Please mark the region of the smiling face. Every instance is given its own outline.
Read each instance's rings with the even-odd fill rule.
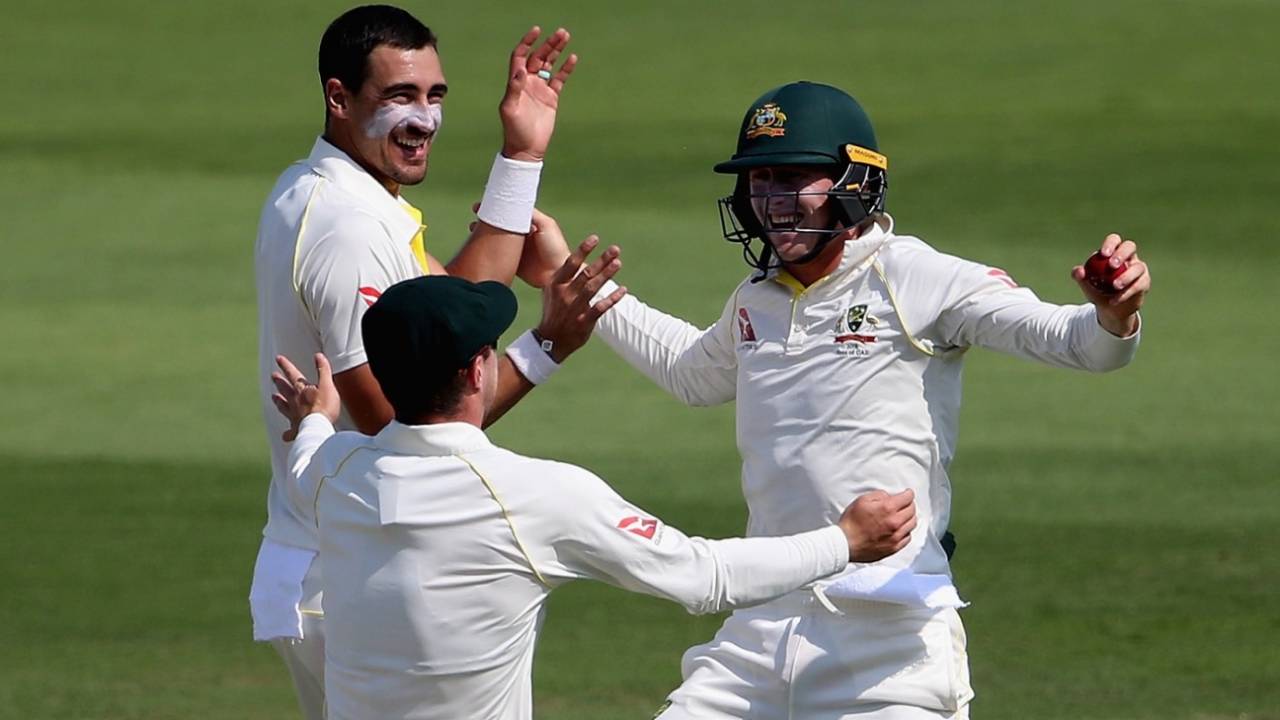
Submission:
[[[797,230],[833,230],[835,225],[832,202],[826,194],[834,186],[836,169],[819,166],[769,166],[749,170],[748,185],[753,209],[762,226],[768,229],[765,235],[780,260],[786,263],[792,263],[806,256],[823,240],[826,234],[817,232],[797,232]]]
[[[402,49],[384,45],[375,48],[367,57],[366,78],[356,93],[349,92],[337,78],[326,81],[326,99],[330,112],[330,126],[325,134],[392,192],[398,191],[398,185],[413,185],[421,182],[426,174],[430,149],[442,122],[442,105],[447,89],[439,57],[434,48]]]

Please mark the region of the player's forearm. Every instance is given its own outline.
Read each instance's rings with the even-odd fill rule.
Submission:
[[[507,411],[532,390],[535,386],[516,369],[508,355],[504,354],[499,358],[499,373],[494,402],[486,414],[483,423],[486,428],[503,416]]]
[[[514,160],[499,154],[494,160],[477,215],[478,220],[469,238],[457,255],[446,267],[447,272],[475,282],[493,280],[510,285],[518,269],[526,235],[530,232],[542,165],[541,161]]]
[[[1128,337],[1116,337],[1099,324],[1095,308],[1091,305],[1057,305],[1040,301],[1027,290],[1017,293],[994,293],[987,297],[977,298],[961,310],[965,315],[958,332],[959,344],[982,346],[1059,367],[1099,372],[1114,370],[1127,365],[1136,353],[1139,337],[1136,332]]]
[[[477,222],[474,230],[458,253],[445,267],[447,274],[464,278],[473,282],[491,280],[510,285],[516,274],[525,240],[525,235],[493,227],[483,222]]]
[[[736,392],[736,371],[728,359],[715,357],[706,347],[704,335],[721,330],[716,326],[704,331],[691,324],[650,307],[632,296],[626,296],[597,322],[596,334],[622,358],[661,387],[685,403],[691,405],[715,405],[732,400]]]
[[[315,488],[311,486],[309,470],[315,453],[326,440],[336,432],[329,419],[319,412],[313,412],[302,420],[296,437],[290,447],[288,458],[288,464],[290,476],[287,485],[292,505],[310,515],[312,509],[309,505],[313,498]]]
[[[836,525],[821,529],[789,536],[712,540],[692,539],[691,542],[705,544],[711,560],[711,581],[705,584],[698,597],[683,597],[678,600],[692,613],[712,613],[767,601],[844,569],[848,563],[849,547],[845,534]]]

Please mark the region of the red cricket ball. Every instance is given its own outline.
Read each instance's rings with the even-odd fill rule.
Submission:
[[[1104,256],[1099,252],[1095,252],[1084,264],[1086,282],[1099,291],[1106,294],[1114,294],[1120,291],[1113,286],[1113,281],[1127,270],[1127,264],[1123,263],[1118,267],[1113,268],[1110,264],[1110,258]]]

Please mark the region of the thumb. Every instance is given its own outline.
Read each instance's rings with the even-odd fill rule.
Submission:
[[[332,384],[332,371],[331,366],[326,356],[322,353],[316,353],[314,359],[317,372],[317,386],[327,386]]]
[[[914,500],[915,496],[914,491],[909,488],[901,492],[891,495],[891,504],[896,509],[905,507],[911,504]]]

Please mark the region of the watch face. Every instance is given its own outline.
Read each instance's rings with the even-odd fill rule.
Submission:
[[[541,349],[546,352],[549,353],[553,350],[553,342],[548,339],[542,339],[540,345]]]

